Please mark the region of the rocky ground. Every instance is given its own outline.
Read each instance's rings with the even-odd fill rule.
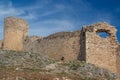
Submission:
[[[71,61],[67,62],[61,61],[56,61],[44,55],[31,53],[32,52],[24,52],[6,51],[0,51],[0,80],[120,80],[120,79],[118,75],[110,72],[110,71],[100,68],[96,67],[95,65],[79,61]]]

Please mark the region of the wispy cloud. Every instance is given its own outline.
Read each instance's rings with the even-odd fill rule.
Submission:
[[[11,0],[8,0],[8,2],[3,1],[5,2],[0,1],[0,21],[3,22],[3,18],[7,16],[14,16],[23,18],[28,20],[29,21],[30,29],[30,35],[40,35],[44,36],[48,35],[52,33],[63,31],[70,31],[74,30],[79,29],[85,24],[90,24],[97,21],[104,21],[111,22],[112,19],[111,14],[108,13],[103,11],[104,12],[99,12],[99,10],[98,10],[91,6],[91,5],[88,1],[84,0],[72,0],[66,1],[68,0],[63,0],[59,1],[59,0],[55,2],[54,0],[36,0],[34,1],[36,2],[31,5],[21,6],[17,6],[17,8]],[[3,24],[0,24],[0,26],[3,26]],[[3,30],[2,28],[1,30]]]
[[[38,22],[34,24],[29,25],[31,26],[30,31],[31,33],[29,34],[34,35],[46,36],[53,33],[63,31],[68,31],[73,30],[74,26],[72,22],[67,20],[48,20],[44,21]],[[31,27],[33,26],[36,26],[36,28]]]
[[[24,11],[13,7],[12,4],[12,2],[8,2],[7,5],[3,4],[0,4],[0,16],[5,16],[14,15],[18,16],[24,13]]]

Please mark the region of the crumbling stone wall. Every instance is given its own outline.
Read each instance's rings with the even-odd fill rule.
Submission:
[[[80,48],[80,52],[78,56],[78,60],[85,61],[86,61],[86,36],[85,38],[86,33],[85,29],[87,28],[83,27],[82,28],[80,36],[80,43],[81,47]]]
[[[51,35],[50,36],[35,40],[36,41],[32,41],[29,39],[27,40],[25,46],[26,44],[26,51],[31,51],[35,53],[39,53],[47,55],[58,60],[62,59],[67,60],[77,60],[77,57],[80,51],[80,31],[76,31],[74,32],[62,32]]]
[[[28,35],[28,22],[22,19],[11,17],[7,17],[6,19],[5,17],[4,28],[4,40],[2,41],[0,41],[0,49],[9,50],[23,51],[27,51],[37,53],[44,54],[55,59],[59,60],[61,60],[59,59],[68,61],[71,60],[76,60],[78,59],[82,61],[86,61],[87,63],[91,63],[103,68],[105,68],[113,72],[115,72],[120,73],[120,46],[117,40],[116,35],[117,29],[116,31],[115,27],[108,25],[110,24],[104,23],[99,23],[84,27],[83,27],[81,31],[67,32],[61,32],[53,34],[47,37],[40,37],[36,36],[30,37]],[[110,35],[106,38],[104,38],[100,37],[97,33],[99,32],[105,32],[109,34]]]
[[[2,49],[3,43],[2,39],[1,41],[0,39],[0,49]]]
[[[24,44],[23,44],[26,37],[27,35],[28,37],[28,24],[26,20],[25,22],[25,20],[13,17],[7,17],[6,19],[5,17],[4,24],[4,34],[3,49],[6,50],[10,50],[23,51],[24,49]]]
[[[117,62],[116,60],[117,67],[117,71],[120,75],[120,45],[118,45],[117,52],[117,57],[116,55]]]
[[[117,72],[117,67],[116,67],[117,65],[116,60],[117,62],[116,57],[118,44],[116,36],[117,29],[116,31],[115,27],[111,26],[106,23],[98,23],[87,27],[86,30],[86,36],[85,34],[86,39],[85,42],[86,40],[86,61],[87,63],[91,63],[103,68],[105,68],[113,72]],[[98,35],[97,36],[97,32],[106,32],[110,35],[106,38],[103,38]]]

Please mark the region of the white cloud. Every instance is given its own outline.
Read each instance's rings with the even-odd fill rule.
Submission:
[[[111,21],[112,19],[110,14],[105,12],[100,12],[99,14],[99,10],[94,9],[87,1],[83,0],[71,0],[71,1],[76,3],[76,7],[75,5],[67,4],[65,4],[63,0],[63,5],[62,3],[56,4],[51,4],[53,3],[52,1],[54,0],[36,0],[38,1],[34,4],[29,6],[28,5],[23,7],[22,6],[18,7],[14,7],[12,2],[9,2],[5,4],[0,3],[0,22],[1,20],[3,23],[3,18],[6,16],[14,16],[23,18],[28,20],[29,21],[31,20],[30,24],[29,22],[30,28],[30,34],[33,35],[41,35],[45,36],[52,33],[63,31],[68,31],[75,30],[75,28],[79,26],[80,28],[83,24],[87,24],[91,22],[102,21],[112,22]],[[94,15],[93,18],[89,19],[89,15]],[[61,18],[59,18],[53,17],[57,14],[60,14],[56,16],[59,17]],[[48,18],[51,17],[53,18]],[[1,27],[1,23],[0,25]]]
[[[1,20],[2,19],[7,16],[11,16],[20,17],[28,20],[32,19],[36,19],[38,17],[35,15],[38,15],[33,12],[37,12],[36,13],[38,12],[33,9],[38,9],[41,7],[37,5],[38,6],[28,6],[24,8],[25,7],[14,7],[12,2],[10,0],[9,2],[5,4],[1,2],[0,5],[0,19],[1,17],[0,22]],[[27,10],[28,13],[26,13]]]
[[[37,19],[37,15],[31,14],[33,13],[28,13],[27,15],[21,16],[20,17],[24,19],[30,20],[35,19]]]
[[[9,8],[7,9],[0,9],[0,15],[3,16],[14,15],[18,16],[16,15],[20,15],[24,13],[25,12],[21,10],[17,10],[13,8]]]
[[[12,6],[12,2],[7,3],[6,5],[4,4],[0,4],[1,5],[0,8],[0,16],[6,16],[13,15],[17,16],[23,14],[24,12],[24,11],[16,8]]]

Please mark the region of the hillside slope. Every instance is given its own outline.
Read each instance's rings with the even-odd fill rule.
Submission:
[[[110,71],[100,68],[96,67],[95,65],[79,61],[70,61],[66,62],[62,61],[56,61],[42,54],[36,54],[29,52],[23,52],[7,51],[3,50],[5,51],[0,51],[0,80],[120,80],[119,76],[116,74],[110,72]]]

